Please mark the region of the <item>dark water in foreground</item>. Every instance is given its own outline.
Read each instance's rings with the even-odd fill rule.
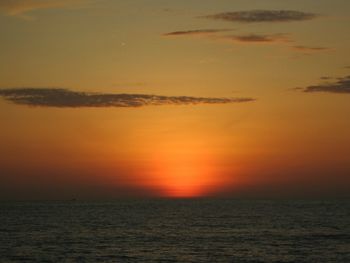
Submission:
[[[181,262],[350,262],[350,201],[248,201],[226,200],[159,200],[127,201],[110,202],[34,202],[0,203],[0,262]]]

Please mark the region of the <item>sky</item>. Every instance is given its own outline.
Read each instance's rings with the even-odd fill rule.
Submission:
[[[61,199],[92,199],[166,197],[305,198],[338,198],[349,197],[350,181],[350,33],[350,0],[164,0],[0,0],[0,200]]]

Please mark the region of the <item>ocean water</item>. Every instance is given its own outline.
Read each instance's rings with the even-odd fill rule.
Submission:
[[[110,202],[6,202],[0,203],[0,262],[350,262],[350,201],[248,201],[216,199],[180,200],[159,200],[122,200]]]

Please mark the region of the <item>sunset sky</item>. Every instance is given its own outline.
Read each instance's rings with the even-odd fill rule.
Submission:
[[[189,197],[222,196],[250,198],[321,197],[350,197],[350,0],[60,0],[0,0],[0,199],[97,199],[125,197]]]

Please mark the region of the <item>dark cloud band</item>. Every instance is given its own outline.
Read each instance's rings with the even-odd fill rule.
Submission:
[[[267,43],[286,42],[290,42],[286,34],[263,35],[261,35],[263,34],[249,34],[245,35],[227,36],[223,37],[223,38],[228,40],[232,40],[236,42],[247,43]]]
[[[293,49],[300,52],[309,53],[320,52],[327,51],[331,50],[331,49],[327,47],[323,47],[309,46],[295,45],[297,46],[293,46],[292,49]]]
[[[78,92],[65,89],[55,88],[14,88],[10,89],[0,89],[0,96],[9,101],[17,104],[33,106],[50,107],[110,107],[138,107],[156,105],[186,105],[209,104],[220,104],[237,103],[254,101],[254,98],[210,98],[200,97],[178,96],[166,96],[142,94],[119,94],[97,93]]]
[[[223,32],[232,31],[232,29],[197,29],[199,30],[194,30],[176,31],[163,34],[163,36],[194,36],[207,35],[219,33]]]
[[[299,11],[289,10],[250,10],[248,11],[228,12],[220,13],[212,15],[205,16],[205,18],[221,20],[232,22],[252,23],[257,22],[283,22],[300,21],[309,20],[318,16],[312,13],[308,13]]]
[[[346,76],[348,77],[339,78],[338,81],[335,82],[322,84],[309,86],[303,89],[304,92],[320,92],[335,93],[346,94],[350,94],[350,76]]]

